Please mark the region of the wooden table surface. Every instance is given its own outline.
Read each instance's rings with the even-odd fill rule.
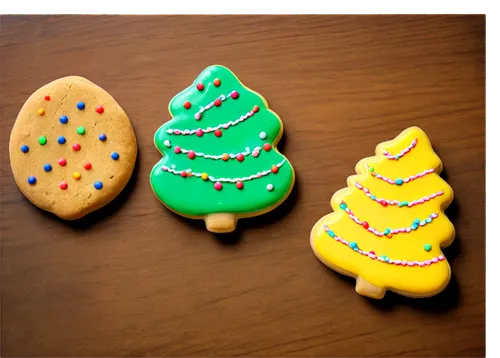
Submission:
[[[115,16],[97,17],[87,16],[3,17],[1,26],[1,356],[481,356],[485,355],[485,16]],[[314,223],[331,209],[328,202],[335,191],[345,186],[358,160],[374,154],[376,144],[392,138],[413,124],[425,129],[445,167],[443,176],[455,191],[456,199],[446,212],[456,227],[457,239],[445,252],[454,273],[449,287],[436,298],[410,299],[389,293],[381,302],[364,298],[354,292],[354,280],[332,272],[318,261],[309,246],[309,233]],[[152,142],[155,130],[169,119],[168,100],[191,83],[204,68],[212,64],[226,64],[246,85],[262,94],[283,120],[286,134],[279,147],[296,168],[297,183],[289,199],[279,208],[264,216],[240,221],[237,233],[216,236],[206,231],[203,222],[183,219],[165,209],[155,197],[149,185],[149,172],[160,157]],[[81,75],[103,87],[124,107],[134,126],[138,140],[139,154],[135,172],[125,191],[107,207],[77,222],[65,222],[30,205],[15,185],[9,164],[8,141],[17,113],[29,95],[44,84],[65,75]]]

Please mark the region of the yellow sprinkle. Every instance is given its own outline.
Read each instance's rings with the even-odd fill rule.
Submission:
[[[81,174],[79,172],[75,172],[73,173],[73,177],[75,180],[79,180],[81,178]]]
[[[202,173],[201,177],[203,180],[207,180],[208,178],[208,174],[206,173]]]
[[[44,109],[40,109],[39,108],[38,113],[39,116],[43,116],[45,114],[45,110]]]

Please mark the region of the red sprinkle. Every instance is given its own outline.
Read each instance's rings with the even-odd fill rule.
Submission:
[[[187,175],[187,174],[184,170],[180,172],[181,177],[186,177]]]
[[[272,173],[276,173],[274,174],[278,173],[279,168],[275,165],[273,165],[271,169]]]
[[[45,100],[48,101],[52,100],[51,99],[50,96],[46,95],[48,96],[45,96]]]
[[[363,228],[368,229],[369,227],[369,225],[366,221],[361,224],[363,227]]]
[[[267,143],[263,145],[263,149],[266,151],[270,151],[271,149],[271,145],[268,143]]]
[[[236,182],[236,186],[238,189],[242,189],[244,185],[243,182],[239,181]]]
[[[218,107],[219,106],[223,103],[222,102],[220,99],[216,99],[214,102],[214,105]]]
[[[64,158],[60,158],[58,161],[58,164],[61,166],[66,166],[67,162]]]
[[[193,159],[195,158],[195,154],[194,151],[191,150],[187,152],[189,153],[187,154],[189,159]]]
[[[103,106],[99,105],[95,107],[95,109],[97,113],[101,114],[105,111],[104,110]]]
[[[237,155],[236,158],[239,162],[242,162],[244,159],[244,155],[240,153],[240,154]]]
[[[222,184],[220,182],[216,182],[214,185],[214,188],[217,190],[221,190],[222,188]]]
[[[257,113],[259,110],[259,106],[255,105],[252,110],[253,110],[253,112]]]
[[[191,103],[188,101],[187,100],[184,104],[184,108],[188,109],[191,108]]]
[[[204,132],[200,129],[199,128],[196,132],[196,134],[199,138],[200,137],[202,136]]]
[[[216,137],[221,137],[222,135],[222,131],[218,130],[217,129],[214,133]]]
[[[200,91],[201,91],[205,88],[204,87],[203,83],[198,83],[196,86],[196,88]]]
[[[60,189],[65,190],[67,189],[68,185],[66,182],[60,182],[59,185]]]
[[[72,150],[78,151],[82,148],[81,147],[78,143],[74,143],[76,144],[73,144],[72,148],[74,149]]]
[[[380,203],[382,206],[387,207],[388,203],[384,200],[381,200]]]
[[[219,87],[221,83],[221,80],[217,78],[217,80],[216,78],[213,82],[216,87]]]
[[[88,161],[87,160],[84,164],[84,168],[87,170],[93,169],[92,168],[92,164]]]
[[[233,91],[231,94],[231,98],[233,99],[237,99],[239,97],[239,93],[237,91]]]
[[[177,145],[174,149],[174,153],[179,154],[181,152],[181,148],[178,146]]]

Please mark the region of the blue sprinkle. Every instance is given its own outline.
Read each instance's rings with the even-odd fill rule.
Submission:
[[[356,247],[355,246],[354,251],[359,251],[358,247]]]
[[[335,233],[333,231],[329,230],[328,233],[329,236],[334,237],[335,237]]]
[[[52,166],[49,164],[45,164],[44,167],[44,171],[46,172],[50,172],[52,170]]]
[[[357,243],[356,242],[352,242],[350,243],[349,244],[349,245],[352,249],[357,248]]]
[[[414,224],[419,224],[420,222],[420,218],[419,220],[418,218],[414,220]]]
[[[105,141],[107,138],[105,134],[100,134],[99,137],[100,142],[101,141]]]
[[[29,151],[29,147],[26,145],[22,145],[21,148],[20,148],[23,153],[27,153]]]
[[[77,104],[77,108],[80,110],[82,110],[86,107],[85,106],[84,102],[78,102]]]
[[[28,179],[28,183],[31,185],[34,185],[36,182],[37,181],[36,177],[32,176],[31,175]]]
[[[60,120],[60,123],[64,124],[68,123],[68,117],[66,115],[62,115],[59,120]]]
[[[416,224],[412,224],[411,227],[412,230],[416,230],[418,227],[418,225]]]
[[[370,198],[373,200],[376,200],[376,196],[372,194]]]
[[[397,178],[395,181],[395,184],[400,185],[404,184],[403,183],[403,180],[401,178]]]
[[[114,160],[118,160],[119,158],[119,154],[117,152],[113,152],[111,155],[111,158]]]
[[[396,155],[395,158],[397,160],[401,157],[398,155]]]
[[[103,186],[102,182],[98,181],[97,180],[94,184],[94,186],[97,190],[101,190]]]
[[[390,234],[391,231],[388,227],[386,230],[385,228],[384,235],[386,235]]]
[[[58,142],[59,144],[63,144],[67,141],[66,140],[64,136],[60,136],[59,138],[58,136]]]
[[[431,223],[432,222],[432,218],[428,217],[430,218],[427,218],[426,221],[427,223]]]
[[[385,255],[384,260],[387,262],[391,261],[390,260],[390,258],[386,256]]]

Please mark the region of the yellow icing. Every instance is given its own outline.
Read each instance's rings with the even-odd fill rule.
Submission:
[[[375,252],[377,256],[386,256],[394,260],[425,261],[443,254],[441,249],[451,244],[454,238],[454,227],[443,212],[453,199],[453,190],[439,175],[442,169],[442,162],[433,150],[427,135],[419,127],[412,127],[405,130],[393,140],[381,143],[376,148],[376,156],[362,159],[356,166],[356,175],[350,176],[347,180],[348,187],[337,191],[330,200],[334,212],[323,217],[314,226],[311,233],[311,244],[315,253],[322,262],[333,269],[349,276],[360,277],[375,286],[413,297],[427,297],[438,293],[444,289],[449,282],[451,270],[446,259],[430,265],[411,267],[385,263],[360,254],[329,236],[324,228],[325,224],[338,236],[350,242],[355,242],[361,250]],[[376,236],[352,220],[347,213],[340,208],[341,202],[345,202],[359,220],[368,222],[370,226],[382,232],[387,228],[401,228],[410,226],[416,218],[423,219],[428,218],[431,213],[437,213],[438,217],[428,224],[408,233],[393,234],[391,238]],[[411,207],[383,206],[370,198],[361,190],[355,187],[356,180],[378,198],[411,202],[442,190],[444,194],[428,201]],[[408,177],[432,168],[435,172],[401,185],[390,184],[371,175],[368,169],[371,165],[375,172],[392,179]],[[398,160],[390,160],[383,155],[384,149],[392,155],[399,154],[401,150],[409,146],[415,138],[418,144]],[[432,249],[428,251],[423,250],[426,243],[432,245]]]

